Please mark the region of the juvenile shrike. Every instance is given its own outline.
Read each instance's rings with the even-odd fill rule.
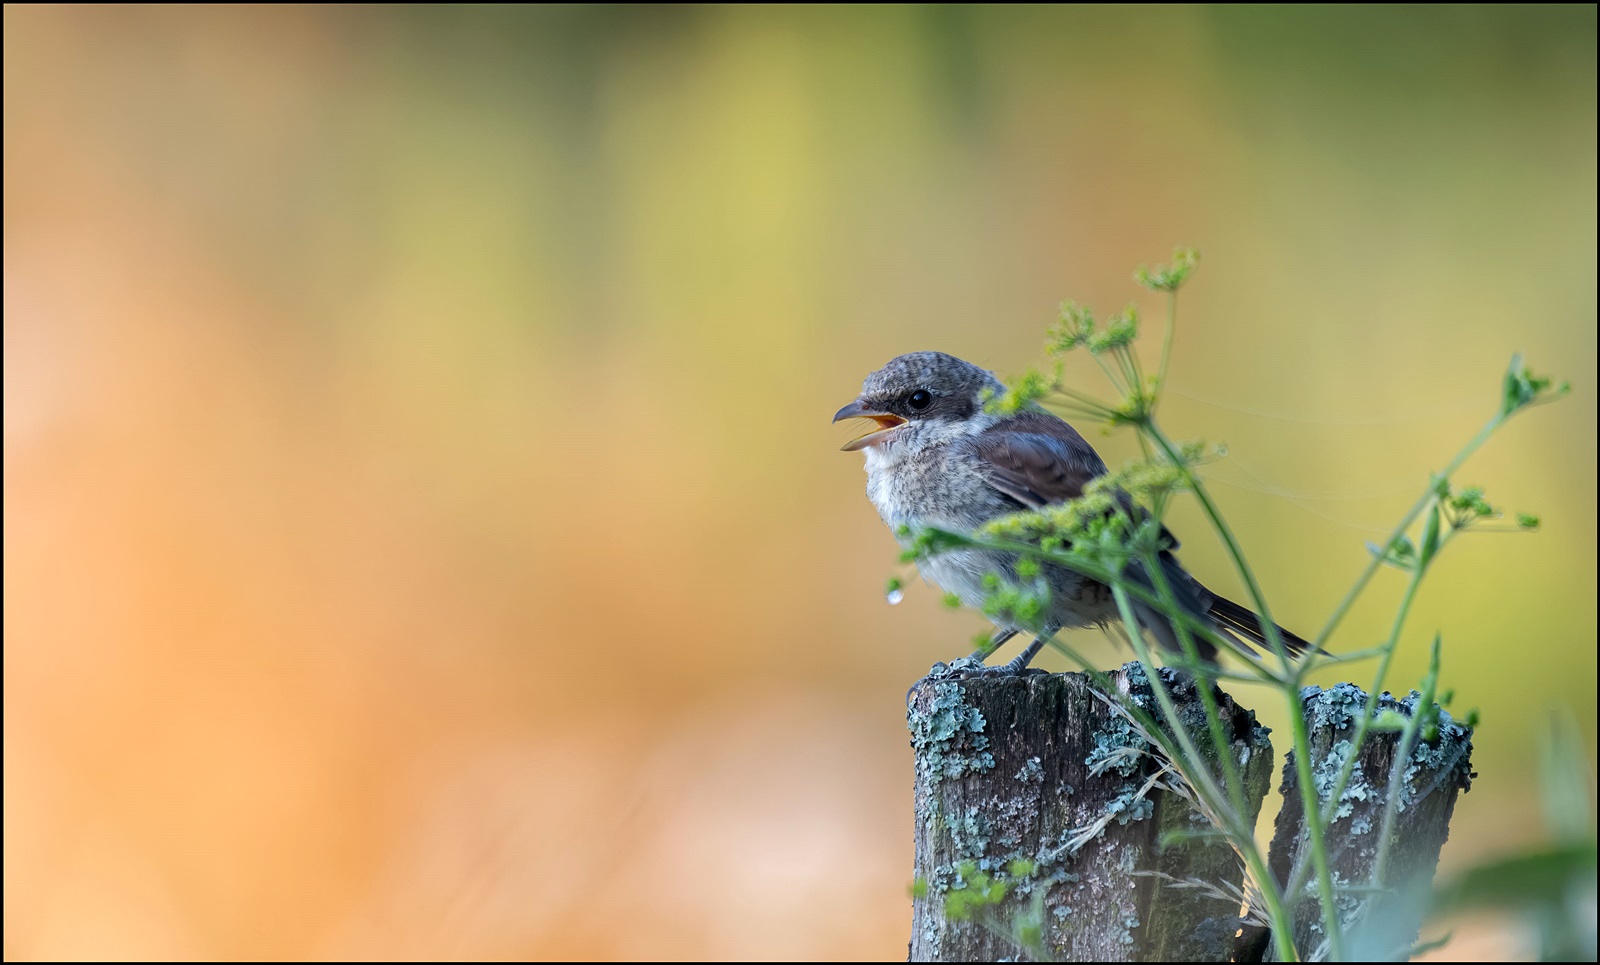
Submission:
[[[845,444],[844,451],[864,451],[868,496],[886,523],[898,534],[924,526],[967,533],[1001,516],[1077,499],[1091,480],[1107,471],[1094,449],[1064,420],[1036,406],[1007,417],[986,413],[984,401],[1006,390],[991,372],[937,351],[897,356],[865,380],[858,398],[835,413],[834,422],[854,418],[873,419],[878,428]],[[1060,566],[1044,564],[1040,573],[1050,591],[1042,626],[1023,628],[1001,616],[989,646],[974,653],[968,662],[977,663],[1021,629],[1038,630],[1036,638],[1015,660],[990,672],[1020,672],[1055,633],[1064,628],[1109,624],[1119,617],[1110,587]],[[1266,642],[1258,616],[1250,610],[1210,592],[1184,570],[1172,553],[1176,540],[1159,557],[1165,575],[1183,609],[1222,634],[1260,645]],[[1017,555],[984,550],[956,550],[918,562],[922,576],[980,610],[986,597],[985,574],[1016,580]],[[1182,652],[1169,621],[1151,606],[1133,604],[1140,623],[1167,649]],[[1291,652],[1302,652],[1310,644],[1279,627],[1280,639]],[[1215,645],[1196,636],[1195,642],[1203,659],[1215,660]]]

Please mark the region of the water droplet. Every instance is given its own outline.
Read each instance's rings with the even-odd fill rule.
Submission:
[[[897,605],[902,601],[904,593],[900,588],[890,589],[886,594],[886,600],[889,605]]]

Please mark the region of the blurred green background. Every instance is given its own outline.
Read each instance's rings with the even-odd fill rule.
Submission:
[[[1206,469],[1284,624],[1314,633],[1391,522],[1492,410],[1511,353],[1574,383],[1573,398],[1518,419],[1459,478],[1545,520],[1537,535],[1479,535],[1453,546],[1425,589],[1390,681],[1417,681],[1435,628],[1458,709],[1482,708],[1477,785],[1458,805],[1445,871],[1538,838],[1532,747],[1550,705],[1572,706],[1593,746],[1595,710],[1595,8],[131,8],[6,6],[5,23],[5,957],[901,957],[909,921],[911,772],[900,697],[931,662],[964,653],[980,618],[946,611],[920,583],[893,609],[881,594],[897,553],[829,416],[891,355],[933,347],[1010,374],[1033,362],[1062,297],[1108,312],[1139,296],[1129,273],[1184,242],[1205,254],[1185,297],[1164,419],[1173,434],[1226,443],[1232,455]],[[1238,590],[1198,517],[1184,509],[1174,521],[1189,569],[1222,591]],[[1401,586],[1384,577],[1334,642],[1337,651],[1376,643]],[[1522,955],[1526,935],[1486,919],[1464,925],[1447,956]],[[1131,455],[1129,439],[1091,435],[1113,464]],[[1111,666],[1125,658],[1088,632],[1076,640]],[[1240,692],[1274,726],[1282,719],[1266,695]]]

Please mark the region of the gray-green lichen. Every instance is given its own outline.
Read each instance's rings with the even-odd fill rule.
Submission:
[[[1138,849],[1130,843],[1122,848],[1117,867],[1121,871],[1130,873],[1136,869],[1140,855]],[[1128,884],[1132,887],[1134,883],[1130,880]]]
[[[1363,907],[1362,899],[1349,891],[1352,887],[1353,883],[1340,874],[1337,869],[1331,869],[1330,875],[1336,889],[1348,889],[1336,891],[1335,904],[1342,925],[1348,926],[1353,923],[1360,913]]]
[[[959,816],[951,814],[944,815],[944,825],[950,836],[957,855],[967,858],[978,859],[980,869],[989,871],[990,860],[983,856],[990,843],[990,823],[977,807],[966,808],[965,814]]]
[[[1095,773],[1113,772],[1127,778],[1140,769],[1150,745],[1130,718],[1122,713],[1114,713],[1104,727],[1095,731],[1092,736],[1094,744],[1084,762]],[[1153,697],[1149,681],[1141,664],[1135,661],[1124,665],[1122,670],[1127,686],[1127,701],[1138,707],[1147,707]]]
[[[1399,807],[1401,811],[1437,787],[1449,784],[1458,785],[1463,791],[1470,790],[1471,780],[1474,775],[1470,768],[1471,729],[1455,722],[1444,708],[1435,708],[1436,718],[1434,725],[1436,732],[1430,739],[1419,738],[1411,753],[1409,763],[1403,774]],[[1395,703],[1401,711],[1409,716],[1415,712],[1422,695],[1413,689],[1406,698]],[[1418,779],[1426,775],[1426,785],[1421,785]]]
[[[1114,772],[1124,777],[1130,776],[1139,769],[1142,757],[1148,745],[1144,738],[1127,718],[1117,715],[1106,726],[1093,734],[1094,746],[1084,762],[1095,772]]]
[[[1154,804],[1147,794],[1142,793],[1143,784],[1125,789],[1119,796],[1107,804],[1103,814],[1114,819],[1118,824],[1124,826],[1131,822],[1145,819],[1154,814]]]
[[[1313,731],[1322,726],[1342,731],[1356,723],[1363,713],[1367,697],[1366,693],[1352,683],[1342,682],[1326,690],[1313,685],[1301,689],[1301,699],[1306,711],[1309,726]]]
[[[1313,783],[1320,800],[1325,806],[1331,796],[1338,779],[1354,750],[1354,746],[1350,741],[1341,739],[1335,742],[1323,759],[1314,763],[1312,769]],[[1334,816],[1334,821],[1351,816],[1355,809],[1355,802],[1371,799],[1375,792],[1366,779],[1362,766],[1358,761],[1353,767],[1348,781],[1341,795]],[[1353,825],[1352,830],[1356,833],[1362,833],[1366,829],[1356,830]]]
[[[984,733],[986,722],[981,712],[967,704],[959,685],[947,682],[933,683],[933,695],[927,711],[920,710],[914,700],[908,710],[908,724],[916,757],[919,779],[935,782],[945,778],[958,778],[970,772],[986,771],[994,767],[994,758],[988,750],[989,740]],[[971,754],[962,754],[959,747],[963,742]]]
[[[1437,716],[1425,734],[1419,734],[1402,777],[1398,809],[1402,810],[1433,790],[1446,784],[1468,790],[1473,774],[1470,767],[1471,729],[1455,722],[1446,710],[1435,706],[1431,711]],[[1367,694],[1352,683],[1340,683],[1326,690],[1315,686],[1305,687],[1301,694],[1311,732],[1325,731],[1335,737],[1325,758],[1313,764],[1313,780],[1321,799],[1325,804],[1354,747],[1344,734],[1354,735],[1355,726],[1365,710]],[[1335,820],[1355,815],[1350,830],[1356,835],[1371,830],[1371,821],[1365,814],[1356,814],[1355,802],[1383,800],[1359,762],[1353,767],[1335,815]],[[1374,708],[1374,715],[1391,713],[1409,717],[1416,713],[1422,695],[1414,690],[1401,700],[1388,693],[1381,694]]]
[[[1338,891],[1335,897],[1335,906],[1342,926],[1350,926],[1359,917],[1363,909],[1363,902],[1359,897],[1347,891]],[[1335,868],[1330,870],[1330,877],[1336,889],[1349,889],[1353,885]],[[1314,902],[1317,897],[1317,887],[1314,881],[1306,884],[1305,892]],[[1325,930],[1320,920],[1313,918],[1309,921],[1310,930],[1320,934]]]

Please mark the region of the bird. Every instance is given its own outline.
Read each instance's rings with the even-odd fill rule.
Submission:
[[[899,355],[865,379],[858,397],[838,410],[833,422],[864,418],[876,426],[840,448],[864,453],[868,498],[904,547],[910,545],[918,529],[932,527],[967,534],[1000,517],[1075,500],[1090,482],[1108,471],[1095,449],[1066,421],[1033,402],[1010,416],[990,412],[986,404],[1007,389],[990,371],[945,353],[928,351]],[[1024,673],[1032,659],[1062,629],[1112,625],[1121,619],[1111,588],[1105,584],[1058,565],[1045,563],[1039,573],[1049,591],[1042,617],[1026,627],[1009,612],[989,615],[997,628],[987,644],[951,666],[965,673]],[[1181,566],[1174,553],[1179,544],[1162,528],[1166,542],[1158,561],[1180,606],[1203,625],[1244,645],[1267,643],[1262,621],[1252,610],[1207,589]],[[1016,582],[1018,555],[984,549],[962,548],[918,559],[922,576],[971,607],[982,610],[995,576]],[[1137,601],[1132,605],[1139,623],[1165,650],[1184,652],[1169,619],[1153,607]],[[1033,640],[1016,658],[1000,666],[984,666],[985,659],[1023,629],[1036,633]],[[1279,640],[1296,655],[1312,645],[1278,626]],[[1210,640],[1192,634],[1200,658],[1215,663],[1216,647]],[[1129,568],[1130,579],[1150,585],[1141,563],[1134,561]],[[1126,494],[1119,494],[1125,510],[1138,512]]]

